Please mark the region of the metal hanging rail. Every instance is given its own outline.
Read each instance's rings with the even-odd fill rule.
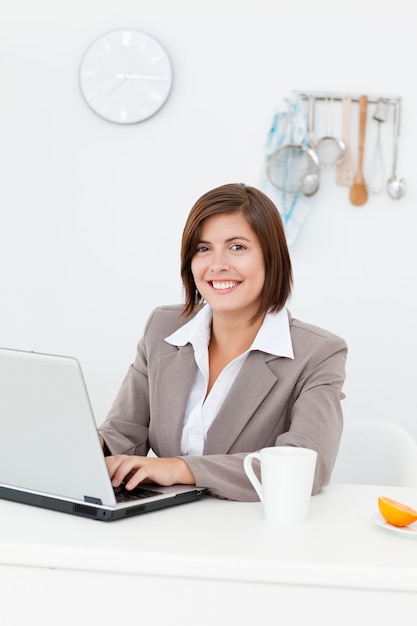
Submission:
[[[312,97],[316,100],[328,101],[327,100],[341,101],[345,95],[349,95],[353,103],[354,102],[359,102],[360,96],[365,94],[354,94],[347,92],[334,92],[295,90],[296,94],[305,99]],[[401,103],[401,97],[392,95],[374,95],[368,95],[368,103],[377,104],[381,99],[392,105],[397,105]]]
[[[387,104],[394,106],[394,161],[397,159],[397,144],[400,133],[401,113],[401,97],[392,95],[375,95],[361,94],[345,92],[334,92],[294,90],[294,93],[305,100],[322,101],[342,101],[344,96],[349,96],[352,102],[359,103],[361,95],[367,95],[368,100],[368,104],[377,104],[383,101]]]

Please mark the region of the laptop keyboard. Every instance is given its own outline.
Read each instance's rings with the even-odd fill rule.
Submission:
[[[124,488],[126,487],[122,484],[121,486],[114,488],[115,497],[118,503],[141,499],[159,495],[161,495],[162,492],[140,486],[137,487],[129,491]]]

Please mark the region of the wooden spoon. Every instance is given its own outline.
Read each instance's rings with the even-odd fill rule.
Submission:
[[[368,198],[368,193],[363,174],[363,160],[365,137],[365,133],[367,113],[368,97],[364,95],[361,95],[359,101],[359,112],[360,116],[359,123],[359,140],[358,163],[358,169],[350,191],[350,200],[353,205],[359,206],[364,204]]]

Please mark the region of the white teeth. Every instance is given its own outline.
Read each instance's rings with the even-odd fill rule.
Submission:
[[[238,283],[234,281],[217,282],[213,281],[212,280],[212,284],[215,289],[218,289],[222,290],[231,288],[237,285]]]

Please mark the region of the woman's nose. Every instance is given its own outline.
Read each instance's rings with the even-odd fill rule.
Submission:
[[[230,268],[229,264],[227,263],[223,257],[217,256],[215,258],[210,266],[210,271],[215,272],[228,271]]]

